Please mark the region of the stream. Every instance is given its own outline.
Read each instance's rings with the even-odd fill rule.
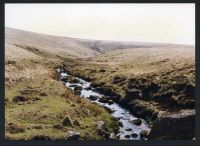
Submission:
[[[117,103],[113,102],[112,104],[99,102],[99,99],[105,95],[99,93],[95,91],[93,87],[91,87],[91,82],[88,82],[78,77],[75,77],[75,78],[80,81],[77,83],[71,83],[67,81],[65,82],[63,82],[67,88],[74,90],[75,87],[82,87],[81,91],[79,96],[82,98],[86,98],[86,99],[96,103],[109,109],[113,111],[111,114],[113,117],[119,119],[119,121],[121,124],[121,126],[119,126],[119,132],[117,135],[117,137],[121,140],[139,140],[141,139],[140,134],[143,131],[150,131],[150,129],[146,121],[140,118],[141,119],[141,123],[139,126],[134,124],[132,121],[138,119],[137,117],[136,117],[127,110],[123,108]],[[57,70],[60,76],[60,80],[61,79],[68,77],[73,77],[75,76],[70,75],[66,72],[63,70],[59,68]],[[97,99],[96,100],[92,100],[88,97],[93,96],[97,97]]]

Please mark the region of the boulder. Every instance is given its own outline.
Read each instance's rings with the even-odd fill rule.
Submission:
[[[105,139],[109,139],[110,135],[110,134],[103,129],[97,129],[99,135],[103,136]]]
[[[64,127],[60,124],[56,124],[52,126],[54,127],[52,128],[58,129],[62,129]]]
[[[130,138],[130,135],[126,135],[123,137],[127,138]]]
[[[135,125],[140,126],[142,124],[142,120],[138,118],[139,119],[136,119],[129,122],[133,123]]]
[[[130,99],[136,99],[140,98],[140,93],[139,95],[140,91],[139,90],[134,88],[130,89],[128,88],[125,93],[125,98],[132,100]]]
[[[74,89],[74,91],[78,91],[82,90],[82,87],[80,86],[75,86]]]
[[[112,100],[108,100],[108,104],[110,105],[114,103]]]
[[[81,126],[81,123],[77,120],[75,120],[74,123],[75,126]]]
[[[127,128],[124,130],[128,131],[132,131],[132,129],[131,128]]]
[[[81,91],[79,90],[75,90],[77,91],[74,91],[76,95],[80,95],[81,93]]]
[[[79,83],[80,81],[80,80],[74,77],[71,77],[71,79],[70,77],[68,81],[71,83]]]
[[[87,88],[84,89],[86,90],[92,90],[92,88],[91,87],[87,87]]]
[[[140,137],[141,139],[149,137],[148,136],[148,131],[144,130],[140,132]]]
[[[120,121],[118,121],[118,125],[119,127],[123,127],[123,123]]]
[[[138,136],[138,134],[134,133],[132,133],[131,136],[133,138],[137,138]]]
[[[23,96],[16,96],[13,98],[13,102],[17,103],[18,102],[23,102],[28,101],[26,100],[28,99]]]
[[[65,126],[71,126],[72,128],[73,124],[73,123],[70,117],[68,116],[66,116],[65,119],[64,119],[62,124]]]
[[[171,113],[163,112],[164,111],[159,112],[157,120],[155,121],[153,126],[148,137],[150,138],[148,139],[193,139],[191,138],[195,137],[195,110],[182,110],[180,111],[175,113]]]
[[[90,95],[88,98],[93,101],[97,100],[99,97],[98,96]]]
[[[101,120],[99,121],[97,121],[97,129],[103,129],[103,127],[105,124],[105,122]]]
[[[108,103],[109,101],[108,97],[104,96],[102,96],[98,101],[102,103]]]
[[[68,140],[79,140],[80,136],[80,132],[72,131],[68,131],[67,141]]]
[[[49,96],[45,93],[41,93],[38,95],[43,96]]]

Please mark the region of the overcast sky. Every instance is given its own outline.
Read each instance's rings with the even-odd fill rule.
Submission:
[[[195,44],[195,4],[5,4],[5,26],[37,32],[47,34],[64,36],[69,37],[95,39],[108,40],[131,41],[154,42],[174,43],[185,44]]]

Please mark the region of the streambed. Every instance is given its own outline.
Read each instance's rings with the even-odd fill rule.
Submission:
[[[119,119],[119,121],[121,124],[119,127],[119,132],[117,135],[117,137],[121,140],[139,140],[141,139],[140,134],[143,131],[150,131],[150,130],[149,126],[145,120],[140,118],[141,124],[137,125],[132,122],[137,119],[139,119],[136,117],[127,110],[123,108],[117,103],[112,101],[112,103],[103,103],[98,100],[104,96],[104,95],[99,93],[95,91],[95,88],[91,87],[91,82],[85,81],[85,80],[78,77],[75,77],[75,79],[79,81],[76,83],[71,83],[67,81],[63,82],[67,88],[70,88],[71,90],[75,90],[75,87],[80,87],[80,96],[81,98],[85,98],[89,100],[107,108],[111,110],[112,111],[111,115],[115,118]],[[67,77],[74,77],[74,76],[68,74],[68,73],[63,70],[59,68],[57,70],[60,76],[60,78],[61,80]],[[95,96],[97,99],[93,100],[95,99],[88,98],[91,96]]]

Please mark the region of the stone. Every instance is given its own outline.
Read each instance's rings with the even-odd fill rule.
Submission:
[[[23,96],[16,96],[13,98],[13,102],[17,103],[18,102],[23,102],[28,101],[26,100],[28,99]]]
[[[97,100],[98,98],[98,96],[92,95],[91,94],[88,98],[93,101]]]
[[[173,113],[161,111],[158,114],[158,116],[149,134],[149,139],[189,139],[193,139],[191,138],[195,137],[195,110],[191,110],[187,109],[189,110],[181,110],[175,113]]]
[[[72,131],[68,131],[67,141],[68,140],[79,140],[80,136],[80,132]]]
[[[112,100],[108,100],[108,104],[110,105],[114,103]]]
[[[80,86],[75,86],[74,89],[74,91],[78,91],[82,90],[82,87]]]
[[[133,120],[130,122],[136,125],[139,126],[142,124],[142,120],[138,118],[138,119]]]
[[[140,132],[140,138],[147,138],[148,136],[148,131],[144,130]]]
[[[52,126],[54,127],[52,128],[58,129],[62,129],[64,127],[60,124],[56,124]]]
[[[124,130],[128,131],[132,131],[132,129],[131,128],[127,128]]]
[[[140,94],[139,90],[134,88],[130,89],[128,87],[127,91],[126,89],[125,98],[127,98],[131,100],[132,99],[136,99],[140,98],[140,96],[139,92]]]
[[[73,123],[70,117],[68,116],[66,116],[62,124],[65,126],[71,126],[72,128],[73,124]]]
[[[97,121],[97,129],[102,129],[105,124],[105,122],[101,120],[99,121]]]
[[[74,123],[75,126],[81,126],[80,122],[77,120],[75,120]]]
[[[98,101],[102,103],[108,103],[109,101],[110,100],[106,97],[105,96],[101,97]]]
[[[120,121],[118,121],[118,125],[119,127],[123,127],[123,123]]]
[[[110,135],[110,134],[103,129],[97,129],[99,135],[103,136],[105,139],[109,139]]]
[[[132,132],[131,137],[136,138],[138,137],[138,134],[134,133],[133,134]]]
[[[127,138],[130,138],[130,135],[126,135],[123,137]]]
[[[38,95],[43,96],[49,96],[45,93],[41,93]]]

